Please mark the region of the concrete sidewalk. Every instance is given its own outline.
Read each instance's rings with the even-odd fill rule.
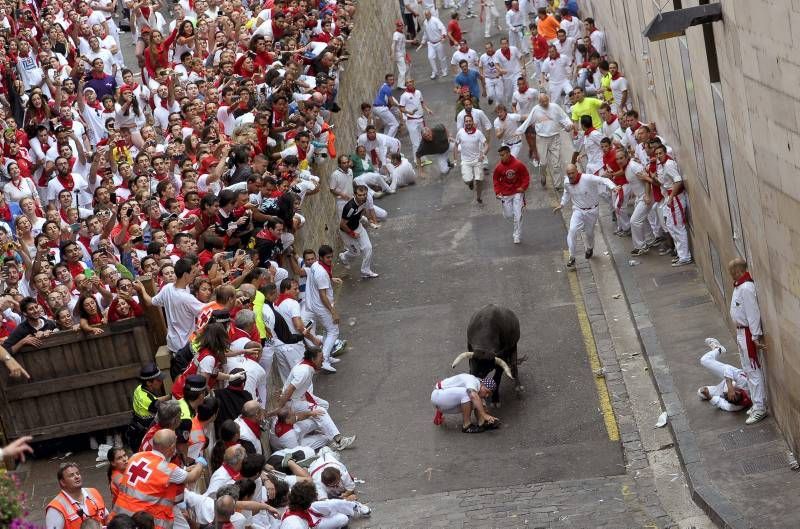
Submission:
[[[717,337],[729,351],[720,360],[738,366],[738,358],[732,332],[694,265],[675,269],[670,266],[670,259],[655,252],[634,259],[640,263],[630,266],[630,239],[616,237],[607,207],[601,219],[603,237],[610,254],[599,258],[611,259],[616,269],[664,408],[668,413],[670,426],[693,498],[720,527],[763,529],[793,529],[799,526],[796,499],[800,493],[800,474],[790,470],[787,446],[771,417],[755,425],[745,426],[745,412],[733,413],[724,412],[697,398],[699,386],[719,383],[700,364],[699,359],[706,350],[703,340],[709,336]]]

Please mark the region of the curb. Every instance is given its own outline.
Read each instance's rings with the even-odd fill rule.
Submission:
[[[574,271],[565,268],[565,274],[576,273],[603,373],[619,432],[625,460],[626,474],[635,481],[638,488],[638,495],[645,507],[645,512],[659,529],[676,529],[677,525],[672,520],[661,504],[654,481],[654,476],[647,457],[636,422],[619,362],[597,288],[596,281],[589,262],[584,259],[578,259]],[[565,230],[569,228],[565,213],[562,211],[560,216],[565,225]],[[582,238],[578,242],[579,253],[585,249]],[[735,529],[745,529],[742,525]]]
[[[627,263],[619,263],[614,253],[610,252],[612,263],[625,293],[625,299],[636,329],[651,376],[656,386],[661,403],[669,418],[668,425],[675,443],[675,447],[690,490],[692,499],[709,517],[721,529],[755,529],[730,501],[723,497],[712,483],[702,461],[694,432],[690,429],[686,412],[678,395],[661,345],[640,291]],[[605,223],[607,216],[602,214],[598,222],[601,233],[609,249],[611,248]]]

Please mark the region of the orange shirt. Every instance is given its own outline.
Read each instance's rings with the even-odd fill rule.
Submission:
[[[557,38],[557,32],[560,28],[560,24],[552,15],[548,15],[544,20],[540,19],[537,19],[537,30],[539,34],[543,36],[549,41],[553,40]]]

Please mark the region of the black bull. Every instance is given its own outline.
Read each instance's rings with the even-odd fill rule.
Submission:
[[[522,390],[518,375],[518,365],[517,344],[520,337],[520,326],[518,317],[510,309],[490,304],[478,310],[471,318],[467,330],[467,352],[459,356],[453,364],[453,368],[462,359],[469,358],[470,374],[482,379],[494,371],[493,379],[497,385],[497,390],[493,392],[492,403],[499,403],[499,392],[501,379],[504,372],[514,380],[515,388],[518,393]]]

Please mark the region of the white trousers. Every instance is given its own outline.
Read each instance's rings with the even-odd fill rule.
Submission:
[[[665,228],[663,225],[663,217],[661,212],[663,205],[659,203],[652,206],[649,212],[647,219],[654,237],[658,237],[664,234]]]
[[[516,143],[511,145],[510,145],[504,143],[503,145],[509,147],[511,153],[515,158],[519,158],[519,154],[523,143],[522,139]]]
[[[524,203],[524,193],[516,193],[515,195],[503,196],[500,199],[503,211],[504,218],[508,219],[513,221],[513,237],[517,238],[521,237],[522,216],[522,211]]]
[[[643,198],[637,200],[632,214],[629,221],[632,238],[633,249],[644,249],[646,241],[650,240],[653,236],[648,220],[649,215],[652,208],[652,204],[646,204]]]
[[[397,76],[397,86],[401,88],[405,88],[405,82],[406,76],[408,69],[408,64],[406,63],[405,56],[399,57],[394,58],[398,73]]]
[[[438,169],[440,175],[444,175],[450,170],[449,163],[449,159],[450,151],[448,148],[448,151],[442,154],[426,155],[432,161],[434,166]]]
[[[424,126],[424,119],[420,118],[413,118],[407,117],[405,122],[412,148],[410,160],[414,160],[416,157],[416,153],[422,138],[422,130]]]
[[[354,178],[353,183],[356,185],[364,185],[370,188],[379,188],[383,193],[391,192],[391,189],[381,174],[374,172],[366,172]]]
[[[333,421],[328,412],[329,407],[329,403],[313,394],[316,404],[312,404],[303,398],[290,400],[292,412],[306,412],[317,409],[321,409],[326,412],[321,415],[310,418],[325,437],[331,440],[340,433],[338,428]]]
[[[462,178],[465,183],[469,183],[475,181],[483,181],[483,166],[482,161],[461,161],[461,172]]]
[[[755,367],[749,357],[747,347],[746,334],[744,329],[737,329],[736,340],[739,352],[741,365],[747,379],[747,384],[748,392],[753,403],[753,408],[757,410],[766,410],[766,397],[765,378],[761,367]]]
[[[311,315],[316,324],[324,330],[324,337],[322,349],[323,353],[324,361],[328,362],[329,360],[336,341],[339,335],[339,325],[334,322],[330,312],[326,311],[312,312]]]
[[[599,214],[599,208],[596,206],[588,210],[584,210],[573,206],[569,229],[567,236],[567,243],[570,257],[574,258],[578,232],[583,230],[584,234],[584,245],[587,250],[593,248],[594,244],[594,230]]]
[[[295,344],[285,344],[275,348],[275,354],[274,359],[277,363],[278,372],[282,382],[286,381],[292,368],[303,360],[303,357],[305,348],[302,342]]]
[[[502,102],[509,108],[511,108],[512,99],[513,95],[516,85],[517,80],[520,76],[521,72],[516,72],[512,74],[507,74],[503,76],[502,80],[503,84],[503,97]]]
[[[630,185],[626,184],[623,184],[621,193],[612,190],[609,195],[612,208],[615,210],[617,227],[620,230],[627,231],[631,229],[630,218],[628,215],[626,206],[628,201]]]
[[[274,355],[274,349],[270,344],[263,346],[261,356],[258,361],[259,365],[263,368],[268,377],[271,372]]]
[[[716,386],[705,386],[709,394],[711,403],[715,406],[727,411],[739,411],[744,407],[733,404],[726,400],[725,395],[727,389],[726,378],[730,378],[738,388],[744,389],[748,389],[748,380],[743,370],[731,365],[720,362],[718,359],[720,352],[718,349],[707,351],[701,358],[701,364],[718,378],[722,380]]]
[[[461,404],[471,401],[465,388],[461,387],[450,387],[452,388],[434,389],[431,395],[431,401],[432,405],[444,414],[461,414]]]
[[[672,199],[672,203],[665,202],[662,208],[662,213],[665,227],[673,239],[677,255],[680,260],[691,260],[691,255],[689,245],[687,226],[688,220],[688,202],[684,191]]]
[[[358,234],[357,238],[352,237],[348,234],[340,230],[340,234],[346,249],[344,257],[348,260],[353,259],[362,254],[361,273],[371,273],[373,249],[366,229],[361,225],[354,231]]]
[[[484,34],[485,38],[491,38],[491,32],[492,22],[495,20],[499,20],[500,16],[496,6],[493,1],[490,4],[485,6],[483,10],[484,22]]]
[[[551,81],[548,82],[548,89],[550,101],[560,105],[562,105],[562,95],[565,96],[571,92],[573,88],[568,79],[558,83]]]
[[[427,56],[432,69],[432,75],[445,75],[447,72],[447,59],[444,50],[443,41],[440,41],[436,43],[427,42]]]
[[[357,503],[352,501],[339,499],[327,499],[314,501],[311,505],[311,509],[322,516],[318,521],[315,527],[319,529],[340,529],[348,525],[350,517],[354,514]]]
[[[543,170],[548,169],[554,187],[560,188],[563,184],[563,172],[561,169],[561,138],[559,133],[552,136],[543,136],[537,135],[536,142],[540,162]]]
[[[395,137],[399,127],[399,123],[389,107],[385,106],[374,106],[373,109],[374,114],[378,117],[384,125],[384,133],[389,136]]]
[[[493,100],[493,102],[504,102],[504,80],[500,77],[496,78],[485,78],[485,82],[487,95],[487,98]]]
[[[524,36],[524,27],[514,28],[509,26],[508,31],[508,35],[509,45],[517,47],[522,54],[528,53],[529,47],[527,41]]]

